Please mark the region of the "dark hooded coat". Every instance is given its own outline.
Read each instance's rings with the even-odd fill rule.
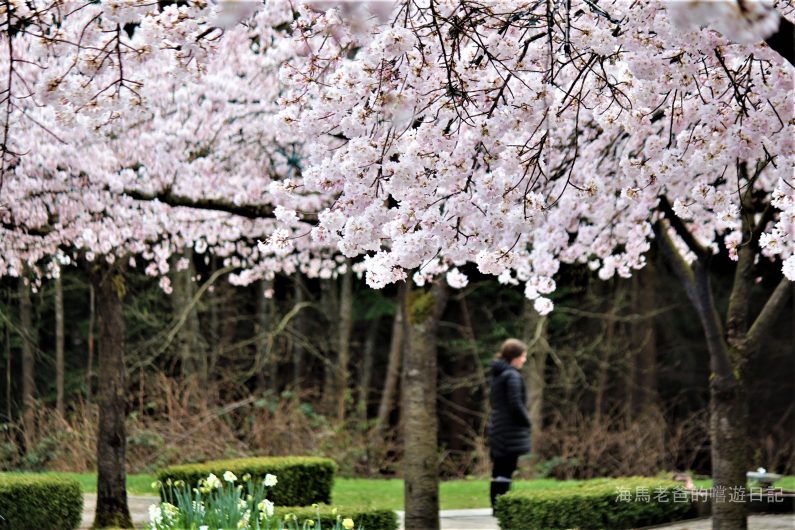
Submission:
[[[530,430],[531,424],[526,404],[527,400],[525,383],[518,369],[503,360],[497,359],[491,362],[491,378],[490,397],[491,411],[488,427],[488,438],[492,457],[500,457],[525,454],[530,452],[531,448]]]

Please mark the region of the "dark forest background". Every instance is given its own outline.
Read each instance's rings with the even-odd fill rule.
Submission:
[[[351,274],[332,279],[281,276],[244,287],[230,285],[220,263],[210,256],[187,254],[188,268],[170,273],[174,293],[168,295],[138,269],[128,268],[124,276],[128,402],[128,471],[150,471],[166,464],[245,455],[320,454],[336,459],[344,476],[399,476],[401,457],[400,325],[396,325],[396,286],[375,292]],[[504,338],[519,337],[531,346],[524,373],[530,393],[534,452],[520,474],[563,478],[656,473],[680,469],[709,474],[708,398],[708,355],[698,317],[675,278],[661,259],[651,254],[648,266],[630,279],[599,280],[586,266],[567,266],[558,274],[554,313],[539,318],[519,286],[503,285],[466,267],[471,282],[464,290],[453,290],[439,330],[438,410],[441,470],[445,478],[487,473],[486,429],[488,364]],[[37,289],[16,278],[0,279],[0,470],[93,470],[96,456],[96,317],[90,284],[83,270],[65,267],[59,280],[45,280]],[[753,467],[795,474],[795,354],[795,295],[749,370]],[[714,290],[723,314],[732,280],[733,263],[716,260]],[[777,268],[773,263],[755,285],[753,315],[776,286]],[[349,356],[348,378],[340,378],[339,357]],[[56,320],[63,314],[63,335],[60,339]],[[31,374],[33,385],[24,385],[24,373]]]

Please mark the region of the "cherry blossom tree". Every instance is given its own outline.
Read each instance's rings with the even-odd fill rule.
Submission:
[[[406,471],[407,528],[438,528],[435,414],[422,410],[435,396],[433,330],[446,298],[444,283],[461,288],[468,281],[459,268],[468,261],[505,283],[521,284],[541,315],[553,310],[554,277],[561,263],[586,263],[604,279],[642,268],[648,247],[655,242],[670,259],[702,321],[710,357],[713,473],[718,488],[744,485],[747,456],[743,370],[788,297],[795,274],[792,163],[792,7],[790,2],[619,2],[607,5],[588,0],[542,0],[493,3],[407,0],[367,17],[368,5],[272,2],[245,5],[242,13],[225,11],[224,5],[78,4],[71,10],[49,3],[35,9],[5,3],[0,71],[6,72],[2,186],[3,255],[0,274],[18,274],[24,264],[41,264],[60,249],[105,262],[127,263],[132,253],[144,259],[151,274],[165,274],[169,255],[185,245],[224,256],[230,266],[244,267],[238,282],[298,267],[329,273],[337,266],[330,252],[364,257],[363,269],[372,288],[408,279],[403,298],[408,337],[417,337],[416,355],[406,355],[406,370],[419,392],[407,414],[423,415],[406,450],[426,448]],[[720,316],[709,283],[710,262],[723,251],[738,261],[729,310]],[[759,315],[748,315],[748,298],[760,260],[780,261],[783,278]],[[715,503],[714,528],[745,528],[744,504]],[[281,63],[281,84],[258,76]]]
[[[31,13],[17,7],[10,9],[6,35],[8,83],[0,217],[0,275],[31,275],[36,282],[59,274],[60,268],[77,263],[87,269],[97,295],[99,322],[99,362],[98,497],[95,526],[131,527],[125,488],[126,402],[123,305],[125,268],[142,267],[170,293],[169,258],[187,247],[223,258],[225,270],[238,270],[231,280],[244,284],[264,276],[301,269],[311,275],[337,275],[341,264],[307,238],[291,239],[310,230],[292,209],[319,210],[327,203],[317,193],[284,200],[275,208],[272,200],[289,187],[300,156],[300,146],[275,126],[279,66],[292,49],[276,28],[293,20],[289,5],[256,13],[244,5],[242,11],[171,5],[51,4]]]
[[[371,18],[345,19],[341,10],[305,10],[296,24],[303,60],[285,64],[283,74],[292,86],[281,115],[286,125],[299,129],[309,145],[301,182],[304,190],[333,194],[335,203],[320,213],[311,237],[336,244],[345,256],[364,255],[367,281],[373,288],[412,277],[419,285],[443,274],[454,287],[467,282],[458,268],[469,261],[506,283],[521,284],[541,315],[553,310],[554,276],[561,263],[587,263],[603,280],[644,267],[644,254],[654,242],[668,256],[702,322],[710,358],[712,462],[716,488],[744,487],[748,458],[744,369],[757,353],[761,339],[786,304],[795,275],[795,196],[793,192],[792,5],[788,2],[618,2],[607,5],[590,1],[448,2],[400,2],[387,22]],[[728,310],[721,316],[709,285],[710,263],[723,252],[738,262]],[[749,296],[760,260],[780,261],[783,277],[759,315],[749,315]],[[407,489],[407,528],[438,528],[436,495],[415,487]],[[714,503],[714,528],[745,528],[745,509],[742,503]],[[426,469],[406,482],[434,475]],[[434,374],[427,374],[427,388],[433,389]],[[431,503],[410,496],[416,490]]]

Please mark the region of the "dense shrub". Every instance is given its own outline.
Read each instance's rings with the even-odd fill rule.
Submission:
[[[79,483],[74,480],[52,477],[33,476],[24,474],[0,474],[0,528],[19,530],[71,530],[79,526],[84,505]]]
[[[220,477],[228,470],[240,477],[250,474],[252,481],[263,480],[267,474],[277,475],[279,483],[269,491],[268,497],[276,506],[304,506],[316,503],[330,503],[336,465],[333,460],[327,458],[290,456],[288,457],[261,457],[211,461],[197,464],[188,464],[166,467],[158,472],[158,479],[165,485],[169,480],[173,481],[181,480],[193,487],[198,486],[200,480],[206,479],[210,472]]]
[[[317,509],[313,507],[278,507],[275,511],[275,517],[284,519],[289,514],[293,514],[300,528],[304,521],[309,519],[318,522],[318,511],[322,528],[332,527],[338,516],[342,518],[351,518],[354,522],[354,529],[362,528],[366,530],[398,530],[398,519],[395,511],[386,509],[355,509],[347,510],[343,509],[335,513],[334,508],[330,506],[320,505]]]
[[[494,513],[502,530],[561,529],[569,528],[592,529],[625,529],[662,523],[685,518],[694,513],[691,496],[680,489],[682,484],[672,481],[641,477],[590,480],[571,488],[549,490],[515,491],[498,497]],[[626,500],[627,494],[631,500]]]

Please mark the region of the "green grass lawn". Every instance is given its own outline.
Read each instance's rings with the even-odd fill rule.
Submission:
[[[386,508],[403,511],[403,481],[399,479],[360,479],[336,478],[332,493],[332,504],[343,509],[347,507],[363,507]],[[489,508],[489,480],[453,480],[442,482],[440,486],[440,499],[441,509]],[[529,481],[515,481],[515,488],[519,490],[572,487],[578,481],[559,481],[542,479]]]
[[[403,510],[403,481],[399,479],[366,479],[336,478],[332,493],[332,503],[339,508],[368,507]],[[442,482],[440,489],[440,499],[441,509],[489,508],[489,480],[472,480],[455,480]],[[538,479],[534,480],[518,480],[514,482],[514,490],[555,489],[572,487],[581,482],[576,480],[560,481],[549,479]],[[127,477],[128,493],[135,495],[155,495],[150,484],[156,480],[155,475],[143,474],[134,474]],[[42,475],[57,476],[75,479],[79,482],[84,493],[94,493],[96,489],[96,475],[89,473],[62,473],[50,472]],[[776,487],[787,489],[795,489],[795,476],[786,476],[776,483]],[[711,487],[712,480],[694,480],[696,487]]]
[[[158,479],[153,475],[145,474],[133,474],[127,476],[127,489],[129,494],[136,495],[156,495],[156,493],[151,487],[152,482]],[[96,473],[51,472],[44,472],[37,475],[45,476],[62,477],[77,480],[80,484],[83,493],[96,493]],[[22,474],[20,473],[3,473],[9,475]]]

